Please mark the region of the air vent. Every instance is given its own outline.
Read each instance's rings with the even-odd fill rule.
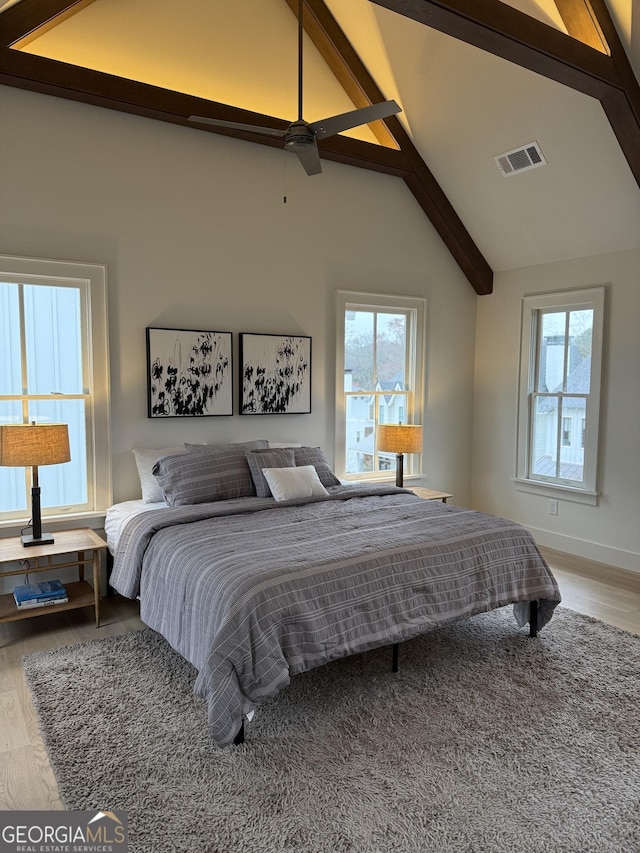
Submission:
[[[547,164],[537,142],[533,142],[524,146],[493,157],[503,176],[508,177],[521,172],[530,170]]]

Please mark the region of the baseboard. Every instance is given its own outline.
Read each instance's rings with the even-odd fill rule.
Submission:
[[[538,544],[542,547],[547,547],[551,549],[630,571],[640,573],[640,554],[593,542],[583,539],[579,539],[545,530],[527,526]]]

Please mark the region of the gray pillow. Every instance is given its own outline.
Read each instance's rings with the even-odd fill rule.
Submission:
[[[285,448],[281,449],[271,449],[247,451],[246,456],[255,488],[258,497],[270,497],[272,493],[266,479],[262,473],[262,469],[267,468],[282,468],[295,467],[295,457],[293,448]]]
[[[304,446],[294,448],[295,462],[296,466],[300,466],[313,465],[323,486],[327,487],[330,486],[340,485],[340,482],[333,472],[329,463],[321,448],[317,447],[313,448]]]
[[[188,453],[165,457],[157,461],[153,468],[153,473],[157,480],[167,503],[172,506],[186,505],[244,497],[255,496],[254,484],[246,457],[246,445],[206,446],[187,445]]]

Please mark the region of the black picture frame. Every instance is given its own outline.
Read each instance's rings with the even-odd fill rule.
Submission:
[[[146,327],[147,369],[147,401],[149,418],[229,416],[233,414],[233,380],[232,333],[228,332]]]
[[[288,414],[311,414],[311,336],[291,335],[240,333],[240,415]]]

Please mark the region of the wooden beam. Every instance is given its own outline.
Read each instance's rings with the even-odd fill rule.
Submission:
[[[597,98],[606,92],[608,86],[616,84],[617,78],[609,57],[592,48],[498,0],[382,0],[369,0],[374,4],[395,12],[481,49]]]
[[[610,14],[605,0],[590,0],[588,5],[606,44],[615,70],[618,82],[618,88],[622,90],[635,117],[635,127],[631,122],[629,128],[633,132],[636,128],[640,128],[640,86]],[[581,0],[574,0],[574,2],[581,2]],[[609,97],[613,92],[608,92]]]
[[[200,115],[248,124],[286,128],[289,123],[278,118],[249,111],[185,94],[33,55],[14,51],[0,54],[0,83],[33,91],[168,122],[282,149],[282,139],[268,135],[262,136],[228,128],[215,128],[209,125],[198,125],[189,121],[189,115]],[[401,177],[406,175],[408,168],[405,157],[399,150],[341,136],[322,139],[324,158]]]
[[[493,271],[480,251],[458,225],[459,220],[448,199],[425,165],[423,170],[413,169],[403,179],[424,211],[429,210],[429,218],[434,228],[441,238],[478,295],[490,295],[493,290]]]
[[[640,88],[616,32],[604,0],[591,0],[590,7],[611,55],[601,52],[497,0],[371,0],[375,4],[395,12],[600,100],[633,174],[640,186],[640,159],[637,140],[640,135]]]

